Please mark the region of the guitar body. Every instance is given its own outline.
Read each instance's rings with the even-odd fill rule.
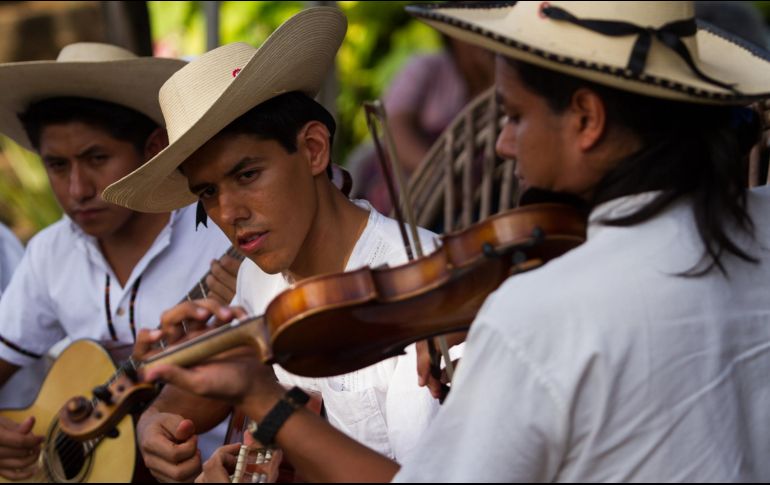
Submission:
[[[78,340],[65,349],[50,369],[34,403],[26,409],[12,410],[0,410],[0,416],[19,422],[30,416],[35,416],[34,433],[46,437],[41,448],[38,473],[24,482],[62,482],[132,482],[137,456],[134,426],[130,415],[123,418],[117,426],[118,435],[113,438],[107,437],[82,443],[69,439],[58,431],[58,412],[73,394],[90,395],[92,389],[108,380],[116,372],[116,367],[107,351],[94,341]],[[0,477],[0,483],[7,483],[11,481]]]

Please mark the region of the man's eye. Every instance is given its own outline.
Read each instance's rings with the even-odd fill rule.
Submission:
[[[516,114],[517,115],[506,115],[505,118],[505,123],[510,123],[515,124],[519,123],[520,119],[520,116]]]
[[[238,175],[238,179],[242,181],[249,181],[254,179],[258,177],[260,172],[259,170],[253,169],[254,170],[249,170],[242,172]]]
[[[209,199],[214,196],[216,191],[213,187],[210,187],[205,189],[199,193],[199,197],[202,199]]]
[[[47,162],[46,165],[48,169],[55,172],[59,172],[63,171],[66,167],[67,163],[63,161],[50,161],[52,162]]]

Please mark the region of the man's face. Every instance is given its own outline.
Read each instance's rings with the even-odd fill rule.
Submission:
[[[545,99],[529,90],[521,81],[515,69],[499,55],[496,61],[496,85],[499,101],[506,118],[505,123],[496,143],[496,151],[501,158],[516,159],[516,175],[524,186],[552,190],[564,190],[564,178],[568,170],[568,154],[565,149],[564,122],[564,115],[553,113]]]
[[[39,151],[45,167],[53,191],[64,212],[86,233],[97,238],[105,238],[120,230],[134,214],[131,210],[105,202],[99,196],[105,188],[139,167],[144,161],[142,156],[131,143],[114,138],[105,131],[81,122],[74,121],[64,123],[47,125],[41,131]]]
[[[296,259],[309,232],[317,210],[317,196],[314,177],[304,150],[289,154],[280,143],[274,140],[262,140],[252,135],[235,134],[215,137],[188,158],[182,166],[192,192],[201,198],[208,215],[223,231],[238,249],[269,275],[290,269]]]

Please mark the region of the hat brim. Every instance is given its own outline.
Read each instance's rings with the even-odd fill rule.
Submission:
[[[130,108],[148,116],[160,125],[164,125],[162,113],[157,98],[161,85],[175,72],[185,65],[185,61],[163,58],[138,58],[98,62],[73,62],[39,61],[12,63],[0,65],[0,119],[0,131],[30,151],[34,149],[18,117],[34,102],[55,97],[80,97],[110,102]]]
[[[625,65],[613,65],[601,62],[588,53],[602,52],[602,46],[569,46],[573,52],[582,48],[587,54],[581,57],[565,51],[559,52],[544,46],[555,44],[541,38],[525,28],[517,28],[515,34],[511,33],[499,19],[504,18],[517,5],[479,2],[460,6],[450,4],[432,5],[413,5],[406,8],[410,13],[447,35],[511,58],[627,91],[649,96],[697,103],[743,105],[770,96],[770,61],[768,53],[709,24],[699,21],[696,39],[699,53],[698,66],[713,78],[734,82],[737,93],[708,83],[684,70],[664,72],[646,71],[639,76],[634,76]],[[615,41],[605,37],[605,42]]]
[[[315,8],[302,11],[283,24],[261,45],[223,93],[191,127],[156,156],[138,169],[107,188],[101,195],[106,201],[143,212],[166,212],[195,202],[198,198],[189,191],[187,180],[177,169],[192,154],[233,121],[254,107],[280,94],[297,90],[315,98],[334,63],[334,58],[346,32],[346,18],[335,8]]]

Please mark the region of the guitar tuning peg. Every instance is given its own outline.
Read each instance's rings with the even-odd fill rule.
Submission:
[[[112,394],[108,387],[104,385],[101,385],[94,388],[92,392],[95,397],[101,401],[107,404],[111,404],[112,400]]]
[[[135,365],[132,361],[126,361],[121,367],[123,374],[127,377],[133,382],[137,382],[138,378],[137,371]]]
[[[74,422],[80,422],[86,419],[91,414],[93,407],[90,401],[83,397],[79,396],[68,401],[66,407],[69,418]]]
[[[110,438],[115,438],[119,437],[120,433],[118,429],[117,428],[113,428],[106,432],[105,435],[106,436]]]

